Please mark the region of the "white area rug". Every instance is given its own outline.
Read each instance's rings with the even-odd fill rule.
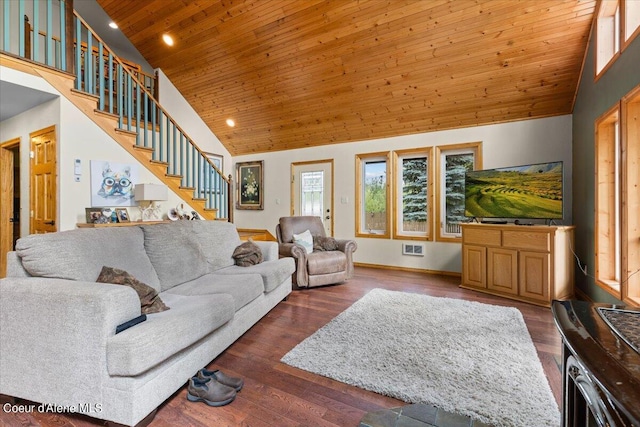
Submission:
[[[465,415],[496,426],[559,426],[560,414],[522,316],[518,309],[445,298],[439,298],[416,294],[374,289],[284,356],[281,361],[292,366],[411,403],[427,403],[447,411]]]

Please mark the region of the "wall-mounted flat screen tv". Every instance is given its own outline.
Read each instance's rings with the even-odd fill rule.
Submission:
[[[537,219],[563,219],[563,162],[551,162],[467,172],[465,176],[465,216],[477,218],[498,218]]]

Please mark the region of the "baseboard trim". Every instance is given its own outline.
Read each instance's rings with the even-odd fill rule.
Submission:
[[[574,284],[574,293],[577,299],[585,301],[592,303],[595,303],[595,301],[580,289],[576,286]]]
[[[354,266],[379,269],[390,270],[425,273],[442,275],[456,277],[461,277],[461,273],[447,271],[443,271],[427,269],[412,268],[408,267],[392,266],[378,264],[374,264],[354,262]]]

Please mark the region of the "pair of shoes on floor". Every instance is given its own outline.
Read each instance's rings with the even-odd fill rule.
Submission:
[[[210,371],[202,368],[197,374],[189,380],[187,395],[187,399],[192,402],[203,402],[210,406],[222,406],[231,403],[243,386],[243,380],[239,378],[230,377],[218,370]]]

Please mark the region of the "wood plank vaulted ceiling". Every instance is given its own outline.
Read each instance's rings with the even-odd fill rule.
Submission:
[[[421,0],[413,1],[391,0],[97,0],[102,7],[152,66],[162,69],[233,156],[371,139],[571,113],[596,3],[590,0]],[[176,44],[171,48],[161,42],[163,32],[172,35]],[[231,129],[224,122],[232,117],[238,125]]]

